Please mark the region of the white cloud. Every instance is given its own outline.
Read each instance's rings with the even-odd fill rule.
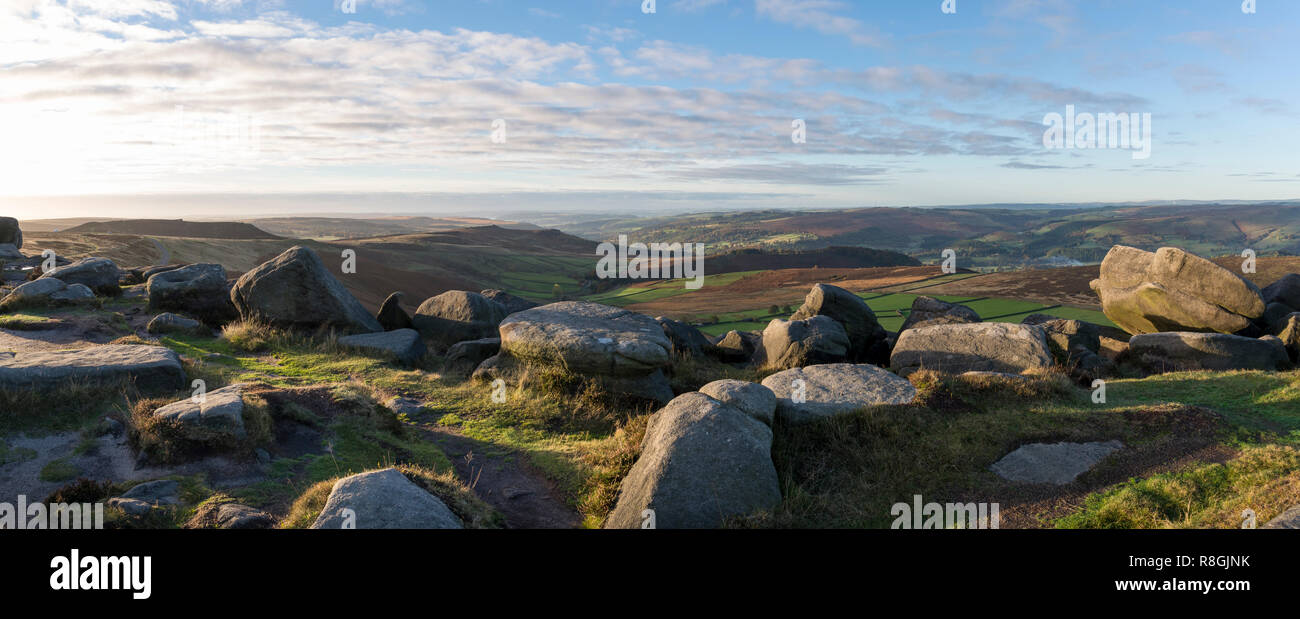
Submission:
[[[756,0],[755,9],[759,15],[780,23],[785,23],[801,28],[812,29],[823,34],[847,37],[854,45],[881,46],[885,41],[880,35],[856,19],[838,14],[848,8],[848,4],[835,0]]]

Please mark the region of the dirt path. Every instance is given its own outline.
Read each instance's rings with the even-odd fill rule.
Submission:
[[[453,462],[457,473],[467,484],[471,485],[478,496],[503,514],[510,529],[528,529],[578,528],[581,522],[580,516],[562,500],[553,484],[524,461],[525,455],[515,452],[503,452],[501,447],[475,440],[448,428],[427,428],[419,428],[427,439],[439,446]]]

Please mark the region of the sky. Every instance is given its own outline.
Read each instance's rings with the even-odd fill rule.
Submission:
[[[658,209],[790,208],[1198,199],[1272,200],[1300,198],[1300,36],[1300,2],[1281,0],[1076,1],[1068,0],[530,0],[4,0],[0,13],[0,213],[22,218],[178,216],[216,209],[234,215],[338,209],[349,212],[487,212],[493,209],[566,208],[649,214]],[[1046,140],[1054,115],[1075,120],[1123,113],[1133,140],[1057,126],[1064,140]]]

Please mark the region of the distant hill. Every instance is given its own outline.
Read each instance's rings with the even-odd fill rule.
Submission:
[[[758,270],[769,270],[818,267],[823,268],[857,268],[911,266],[921,266],[920,261],[899,252],[858,247],[836,246],[810,250],[776,250],[744,249],[720,255],[706,255],[706,271],[711,274],[727,273]]]
[[[195,222],[182,220],[136,219],[89,222],[61,231],[67,234],[118,234],[148,236],[158,236],[249,240],[281,238],[247,223],[237,222]]]
[[[428,232],[436,232],[473,227],[496,226],[503,228],[535,230],[541,229],[533,224],[494,220],[483,218],[404,216],[388,217],[288,217],[264,218],[244,220],[272,233],[292,238],[311,239],[326,241],[345,239],[354,239]]]
[[[712,213],[624,220],[609,219],[563,227],[564,231],[588,238],[611,239],[622,233],[642,242],[657,240],[707,243],[712,251],[745,248],[805,250],[837,246],[854,246],[901,252],[930,264],[938,262],[944,249],[954,249],[961,267],[1015,268],[1043,264],[1046,257],[1060,264],[1098,263],[1115,243],[1152,250],[1165,245],[1180,247],[1204,256],[1238,255],[1247,247],[1262,255],[1300,255],[1300,204],[1293,202],[1130,205],[1071,209],[921,208],[874,208],[814,211],[755,211]]]

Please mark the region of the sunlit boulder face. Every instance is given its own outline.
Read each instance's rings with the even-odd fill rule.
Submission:
[[[673,392],[664,372],[673,362],[673,345],[658,322],[645,315],[615,307],[592,303],[566,301],[530,309],[510,315],[499,325],[501,357],[495,365],[507,365],[511,359],[533,366],[547,366],[598,380],[611,392],[654,401],[663,404],[672,399]]]
[[[845,329],[839,322],[828,316],[819,315],[806,319],[788,321],[774,318],[764,330],[762,337],[762,348],[766,367],[779,370],[821,363],[836,363],[847,359],[851,344]]]
[[[381,331],[381,326],[327,269],[316,252],[307,247],[296,246],[241,276],[230,291],[231,300],[242,318],[284,328],[293,328],[313,331],[323,328],[344,332],[366,333]]]
[[[1099,295],[1104,313],[1120,327],[1135,335],[1171,331],[1235,333],[1248,327],[1265,312],[1266,307],[1259,288],[1240,276],[1205,259],[1176,248],[1162,248],[1154,252],[1118,245],[1110,250],[1101,265],[1099,278],[1091,282],[1092,289]]]
[[[792,315],[791,320],[801,320],[819,316],[826,316],[838,322],[844,328],[849,344],[846,356],[849,361],[884,364],[888,362],[888,351],[887,334],[876,319],[874,313],[862,299],[848,290],[827,284],[817,284],[807,293],[803,305]]]
[[[700,529],[721,527],[727,518],[738,517],[774,508],[782,499],[775,467],[771,458],[772,430],[762,419],[770,419],[776,402],[771,396],[761,399],[729,388],[718,393],[732,402],[724,402],[703,393],[691,392],[677,397],[650,418],[639,458],[623,481],[618,501],[606,524],[606,528],[677,528]],[[764,389],[756,384],[751,389]]]

